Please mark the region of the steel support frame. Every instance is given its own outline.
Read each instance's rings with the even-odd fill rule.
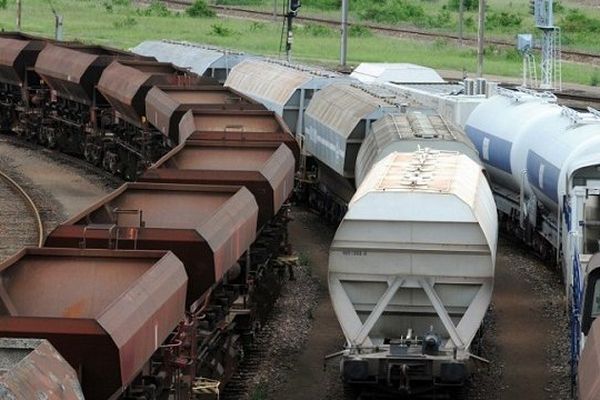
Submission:
[[[493,282],[492,278],[468,279],[450,277],[384,276],[370,276],[359,274],[332,274],[329,279],[330,290],[333,297],[337,297],[339,310],[348,320],[350,327],[350,332],[346,332],[349,347],[369,347],[373,346],[369,335],[373,327],[393,298],[397,291],[403,288],[420,288],[424,291],[449,335],[451,339],[445,344],[446,351],[455,348],[462,350],[466,350],[477,331],[488,306],[492,291]],[[386,282],[388,286],[380,298],[363,324],[343,287],[342,281],[359,281]],[[479,289],[456,326],[434,288],[436,283],[447,283],[480,285]]]

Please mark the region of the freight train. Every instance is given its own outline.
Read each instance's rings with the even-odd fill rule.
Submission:
[[[351,99],[357,97],[351,88],[329,89],[329,100],[326,95],[328,86],[352,81],[328,72],[276,62],[248,58],[237,61],[225,83],[275,111],[287,121],[302,147],[300,182],[311,205],[320,210],[330,220],[338,222],[345,216],[354,192],[366,173],[352,163],[363,141],[381,140],[383,144],[389,143],[390,137],[371,135],[376,119],[412,102],[433,110],[451,123],[465,130],[476,148],[458,150],[472,157],[475,152],[487,168],[502,227],[520,237],[544,257],[553,258],[562,268],[571,314],[572,366],[575,378],[580,353],[595,315],[596,267],[588,260],[597,250],[596,186],[595,167],[598,163],[593,153],[597,147],[595,135],[600,114],[591,109],[586,113],[579,113],[557,105],[555,96],[525,90],[513,91],[498,90],[496,84],[480,79],[467,79],[459,84],[445,82],[433,70],[408,64],[362,64],[351,74],[352,78],[371,85],[372,99],[353,108]],[[443,134],[421,133],[412,141],[400,134],[396,125],[397,143],[408,143],[434,137],[443,139],[438,141],[426,140],[435,148],[442,144],[457,143]],[[588,388],[593,385],[593,374],[584,373]],[[590,350],[586,358],[586,365],[595,362]],[[541,133],[549,140],[538,140]]]
[[[430,107],[422,105],[396,90],[336,76],[325,82],[318,71],[261,60],[244,60],[233,68],[225,84],[250,96],[294,122],[297,137],[302,146],[301,194],[330,221],[340,223],[330,249],[328,282],[333,307],[346,339],[344,349],[338,353],[342,378],[348,385],[396,394],[409,393],[450,392],[458,397],[468,376],[472,358],[471,347],[491,300],[497,240],[497,223],[495,203],[483,173],[477,151],[467,138]],[[260,82],[260,75],[276,77],[277,85]],[[318,89],[308,90],[306,84],[318,81]]]
[[[57,227],[47,237],[43,248],[27,248],[0,264],[0,337],[47,339],[73,368],[86,399],[159,399],[171,395],[184,399],[202,394],[217,397],[219,388],[226,384],[243,355],[243,345],[252,338],[273,301],[285,272],[277,256],[290,251],[287,239],[288,206],[300,149],[281,117],[242,94],[179,67],[126,52],[75,43],[59,43],[18,33],[1,33],[0,38],[0,93],[3,128],[41,143],[81,157],[112,172],[131,179],[143,173],[138,182],[126,184]],[[3,374],[0,390],[19,397],[29,382],[23,376],[8,385]],[[61,363],[48,364],[50,377],[64,373]],[[67,398],[81,398],[76,390]],[[30,369],[14,369],[26,375]],[[150,170],[145,167],[160,159]]]
[[[500,215],[500,223],[547,258],[553,259],[561,268],[568,298],[571,332],[572,376],[576,378],[578,361],[592,323],[597,315],[597,283],[600,271],[597,264],[590,261],[599,250],[600,229],[598,201],[600,194],[600,157],[597,152],[600,147],[600,113],[592,109],[587,112],[578,112],[558,105],[554,96],[547,94],[502,91],[498,95],[479,105],[467,120],[465,130],[478,149],[490,175]]]
[[[306,200],[328,220],[341,224],[331,247],[329,273],[330,290],[335,311],[347,341],[341,356],[341,374],[345,382],[354,386],[375,386],[379,390],[416,393],[461,388],[469,375],[471,345],[491,300],[496,246],[496,221],[494,201],[482,173],[477,151],[467,138],[431,108],[396,90],[378,85],[370,85],[326,71],[275,61],[247,57],[230,70],[224,85],[250,97],[280,115],[290,127],[301,147],[299,176],[296,187],[297,198]],[[146,56],[154,56],[163,61],[178,62],[181,45],[162,42],[152,54],[145,43],[137,47]],[[391,206],[410,203],[420,217],[405,215],[399,210],[388,215]],[[423,231],[421,237],[405,237],[399,234],[409,226]],[[462,232],[449,243],[442,238],[448,229],[458,229]],[[445,201],[452,212],[445,212],[446,217],[430,210]],[[453,264],[452,273],[440,275],[437,263]],[[431,229],[439,231],[438,236],[426,238]],[[392,262],[393,258],[406,260],[405,266]],[[460,185],[472,188],[464,192],[457,189]],[[425,199],[421,210],[417,196]],[[375,236],[369,241],[365,232]],[[203,65],[200,59],[193,64]]]
[[[136,177],[147,165],[162,157],[134,183],[128,183],[64,223],[48,236],[45,250],[26,249],[0,266],[8,284],[3,301],[4,336],[48,337],[77,370],[87,398],[126,397],[154,399],[170,390],[184,396],[191,394],[197,375],[226,382],[237,361],[241,338],[252,333],[254,314],[268,307],[268,282],[274,280],[271,260],[285,245],[286,200],[293,188],[294,169],[301,167],[300,193],[332,220],[343,220],[332,245],[329,277],[335,310],[347,340],[340,367],[346,383],[413,392],[461,386],[466,378],[471,344],[489,303],[493,279],[496,233],[493,202],[471,144],[433,111],[380,86],[365,85],[330,72],[252,58],[242,60],[229,72],[225,88],[173,64],[164,42],[155,53],[137,55],[71,43],[61,44],[17,34],[5,34],[0,45],[10,55],[0,68],[8,76],[32,76],[18,80],[3,80],[3,125],[44,143],[81,156],[127,178]],[[396,206],[392,215],[377,214],[387,206],[412,203],[419,211],[409,216]],[[441,232],[460,228],[461,233],[447,244]],[[455,211],[442,215],[431,212],[441,203]],[[439,275],[439,263],[445,263],[453,272]],[[414,235],[395,237],[411,225]],[[358,240],[364,228],[376,236]],[[65,277],[74,274],[74,279],[57,291]],[[17,49],[34,48],[25,58]],[[283,120],[291,126],[297,138],[291,136]],[[45,296],[32,296],[42,288]],[[432,226],[440,233],[432,238]]]
[[[600,233],[598,221],[598,198],[600,194],[598,170],[600,163],[598,152],[600,148],[600,112],[591,108],[582,112],[558,105],[557,98],[552,93],[536,92],[520,88],[516,91],[503,90],[482,80],[467,82],[463,88],[453,88],[441,82],[414,84],[400,82],[397,77],[390,79],[388,74],[376,65],[366,65],[358,68],[359,75],[365,75],[431,105],[463,128],[475,146],[486,168],[498,209],[500,226],[533,248],[537,254],[559,266],[563,277],[570,321],[572,384],[577,385],[581,398],[594,398],[598,396],[597,351],[598,323],[594,323],[598,313],[597,282],[600,276],[598,258]]]

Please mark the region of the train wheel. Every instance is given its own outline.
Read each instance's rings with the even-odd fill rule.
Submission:
[[[57,147],[57,135],[55,130],[51,128],[50,128],[45,131],[46,135],[45,140],[46,146],[51,149],[53,149]]]
[[[100,146],[97,145],[92,143],[86,143],[84,147],[84,154],[86,161],[87,161],[91,164],[97,166],[99,165],[102,159],[101,150]]]
[[[107,151],[104,155],[102,163],[103,168],[109,172],[115,175],[118,173],[118,159],[117,154],[113,153],[114,152]]]

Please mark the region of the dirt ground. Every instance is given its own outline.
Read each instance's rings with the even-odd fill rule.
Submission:
[[[484,324],[480,355],[489,360],[490,364],[478,363],[467,395],[468,399],[569,399],[567,320],[564,314],[564,302],[562,286],[557,273],[532,256],[518,244],[501,239],[499,246],[493,302]],[[268,390],[251,392],[249,398],[290,399],[348,399],[353,397],[345,393],[339,379],[337,361],[330,361],[324,370],[324,356],[340,350],[345,342],[331,306],[326,279],[329,245],[335,232],[333,227],[323,224],[317,214],[296,208],[293,214],[295,219],[290,226],[290,237],[295,249],[307,263],[313,281],[294,282],[294,286],[318,284],[318,296],[307,318],[308,331],[303,322],[300,348],[286,354],[278,353],[276,359],[267,361],[271,372],[266,373]],[[285,313],[297,313],[293,306],[279,311],[274,321],[285,320]],[[270,338],[272,344],[284,340],[276,337]]]
[[[33,147],[27,144],[20,144],[11,137],[0,135],[0,169],[18,182],[33,199],[40,212],[46,235],[60,223],[80,211],[108,193],[114,188],[114,182],[107,182],[105,178],[83,170],[65,161],[63,157],[54,156],[51,151]],[[17,240],[13,237],[14,227],[7,227],[20,219],[18,215],[12,215],[13,219],[3,218],[0,222],[0,257],[10,256],[24,245],[36,244]],[[25,208],[21,207],[19,213],[28,212]],[[28,215],[23,221],[29,221]],[[5,203],[1,208],[7,208]],[[3,231],[8,236],[2,236]]]

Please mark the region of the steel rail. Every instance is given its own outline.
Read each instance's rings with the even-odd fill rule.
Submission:
[[[42,247],[44,239],[44,233],[42,220],[38,209],[32,199],[27,193],[16,181],[6,174],[0,170],[0,177],[10,184],[19,194],[25,201],[32,212],[36,221],[37,228],[38,234],[38,247]]]

